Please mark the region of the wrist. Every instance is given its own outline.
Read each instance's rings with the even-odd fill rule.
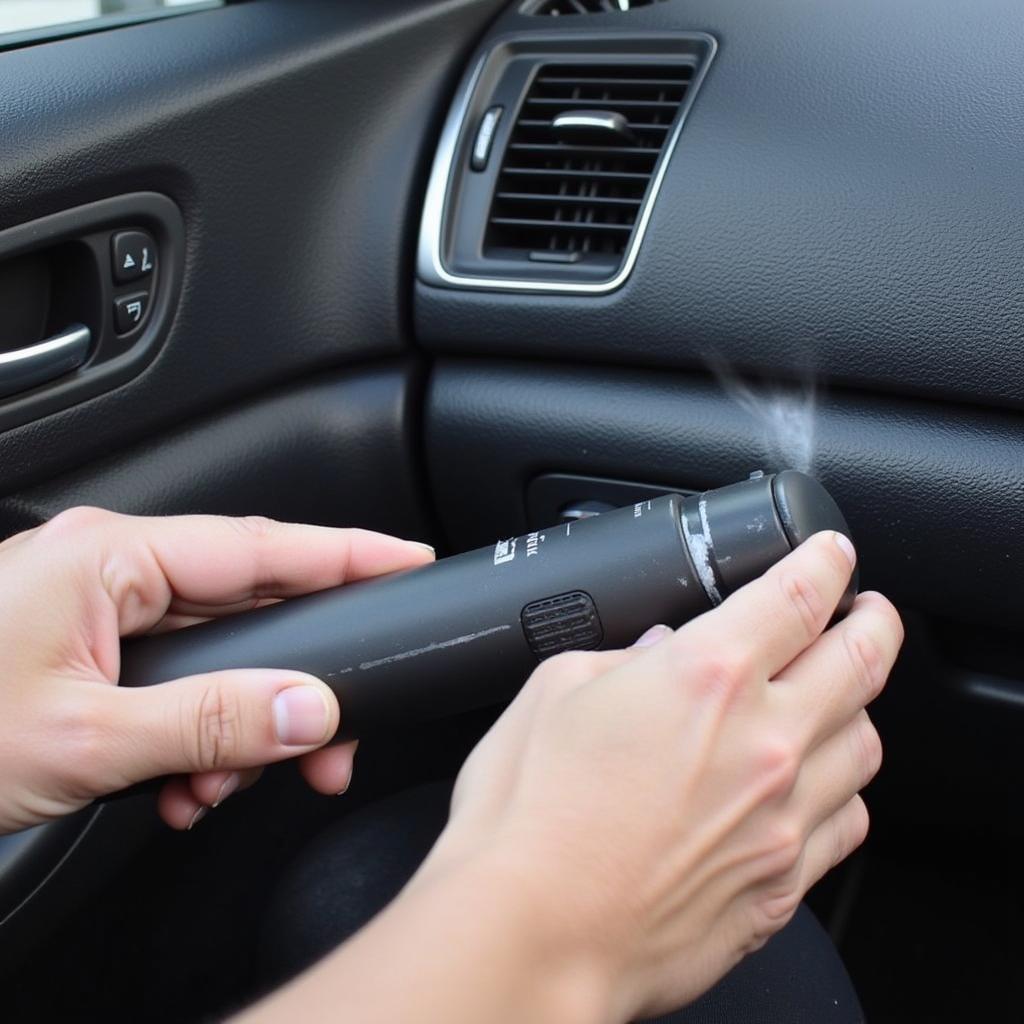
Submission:
[[[509,853],[493,842],[471,852],[457,849],[444,838],[395,904],[397,911],[406,900],[444,906],[449,918],[470,917],[481,951],[498,948],[502,969],[508,973],[507,982],[517,992],[518,1011],[509,1013],[507,1019],[556,1024],[616,1024],[629,1016],[621,991],[618,952],[610,936],[597,934],[592,923],[573,900],[566,898],[571,887],[543,860]]]
[[[613,958],[602,954],[602,943],[580,941],[581,923],[552,887],[553,873],[535,870],[526,858],[511,858],[493,841],[469,853],[446,836],[397,899],[368,926],[304,976],[247,1015],[247,1024],[297,1019],[313,1024],[337,1020],[338,1006],[345,1005],[347,1017],[369,1024],[388,1024],[396,1020],[415,1020],[422,1024],[522,1024],[619,1024],[632,1016],[633,1008],[622,999],[621,972],[614,971]],[[401,984],[381,984],[382,964]]]

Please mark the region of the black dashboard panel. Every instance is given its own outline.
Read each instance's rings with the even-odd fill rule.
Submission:
[[[620,290],[606,297],[516,296],[417,286],[415,311],[418,338],[434,350],[694,369],[712,352],[739,370],[784,375],[815,373],[845,385],[1024,408],[1024,104],[1024,9],[1017,0],[775,0],[674,0],[629,12],[566,19],[558,28],[576,36],[590,32],[709,31],[720,47],[671,162],[632,276]],[[551,30],[551,20],[508,12],[494,31]]]
[[[725,399],[714,383],[696,374],[590,369],[565,365],[460,359],[442,361],[432,379],[427,405],[430,470],[439,512],[455,547],[466,549],[526,530],[525,496],[528,483],[542,473],[569,472],[662,484],[667,489],[704,489],[741,479],[756,468],[775,468],[784,462],[757,416]],[[957,619],[1017,630],[1024,602],[1024,576],[1020,571],[1020,525],[1024,520],[1020,422],[1014,414],[942,408],[923,400],[897,402],[853,394],[834,393],[820,397],[816,410],[813,469],[841,505],[858,542],[864,588],[881,589],[902,606]]]

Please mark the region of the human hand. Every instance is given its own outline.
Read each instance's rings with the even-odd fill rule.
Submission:
[[[846,619],[824,632],[851,573],[855,554],[846,539],[828,533],[816,535],[762,577],[675,633],[662,626],[629,651],[566,654],[544,663],[464,766],[455,790],[449,824],[409,890],[429,890],[431,880],[472,874],[482,864],[530,908],[531,942],[544,963],[570,963],[575,978],[591,978],[599,1018],[620,1021],[668,1010],[696,998],[788,921],[808,888],[864,840],[869,819],[859,792],[877,772],[882,754],[879,738],[864,709],[882,688],[903,639],[897,611],[880,594],[862,593]]]
[[[315,790],[333,795],[348,787],[355,744],[319,748],[337,731],[339,704],[325,683],[301,673],[257,668],[213,673],[140,689],[119,689],[120,637],[175,628],[328,587],[425,563],[434,556],[427,546],[370,532],[285,524],[259,518],[236,519],[207,516],[143,518],[78,507],[0,545],[0,832],[14,831],[68,814],[98,797],[154,777],[173,775],[157,798],[160,814],[174,828],[187,828],[236,789],[253,783],[263,765],[297,756],[303,776]]]

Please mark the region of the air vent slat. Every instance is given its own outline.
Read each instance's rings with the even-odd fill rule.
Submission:
[[[582,180],[588,179],[605,180],[614,179],[628,181],[647,181],[650,175],[642,173],[611,171],[556,168],[506,168],[502,170],[502,175],[520,176],[527,175],[548,178]]]
[[[580,154],[587,153],[599,155],[608,154],[643,157],[651,156],[656,157],[660,152],[660,148],[650,147],[606,146],[594,146],[563,144],[529,143],[513,143],[507,148],[513,152],[527,152],[546,153],[557,152],[571,154]]]
[[[550,97],[530,98],[525,102],[530,106],[540,106],[548,108],[563,109],[581,105],[585,102],[588,107],[605,108],[612,110],[621,110],[637,108],[646,108],[673,111],[678,108],[678,101],[585,98],[560,96],[562,97]]]
[[[529,0],[522,9],[525,14],[548,16],[581,15],[609,13],[626,13],[633,9],[649,6],[663,0]]]
[[[538,252],[572,254],[575,259],[621,259],[639,220],[644,201],[670,131],[693,77],[694,65],[687,61],[672,62],[648,61],[550,63],[539,67],[522,101],[502,157],[485,236],[484,255],[508,259],[536,260]],[[617,131],[602,123],[597,111],[619,114]],[[563,126],[576,120],[587,123],[587,131],[569,133]]]
[[[547,229],[571,229],[587,231],[595,230],[627,232],[632,231],[632,225],[620,224],[607,222],[576,220],[558,220],[542,218],[534,219],[530,218],[496,217],[492,219],[492,223],[517,226],[541,227]]]
[[[549,195],[545,194],[510,192],[498,192],[495,199],[512,202],[519,201],[539,202],[544,203],[577,204],[600,206],[639,206],[642,200],[638,198],[616,197],[604,197],[591,195],[577,196],[566,194]]]
[[[547,130],[550,129],[551,123],[549,119],[531,118],[521,118],[516,121],[517,127]],[[667,123],[661,124],[626,120],[630,128],[641,130],[654,130],[667,131],[671,125]]]
[[[538,85],[564,85],[568,84],[585,86],[614,84],[626,88],[633,86],[640,86],[650,88],[661,86],[676,88],[680,86],[680,78],[630,78],[584,75],[539,75],[535,80]]]

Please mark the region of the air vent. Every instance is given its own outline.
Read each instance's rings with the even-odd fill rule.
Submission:
[[[484,242],[484,256],[499,259],[527,259],[536,263],[621,262],[638,222],[656,168],[696,70],[691,63],[548,63],[539,67],[518,112],[499,171]]]
[[[464,77],[442,132],[425,197],[417,256],[419,280],[432,286],[571,294],[607,294],[622,285],[633,270],[673,155],[716,50],[715,38],[700,32],[595,33],[549,28],[507,35],[483,50]]]
[[[539,2],[533,1],[523,7],[523,13],[532,15],[557,16],[614,12],[626,12],[635,8],[649,6],[662,0],[543,0]]]

